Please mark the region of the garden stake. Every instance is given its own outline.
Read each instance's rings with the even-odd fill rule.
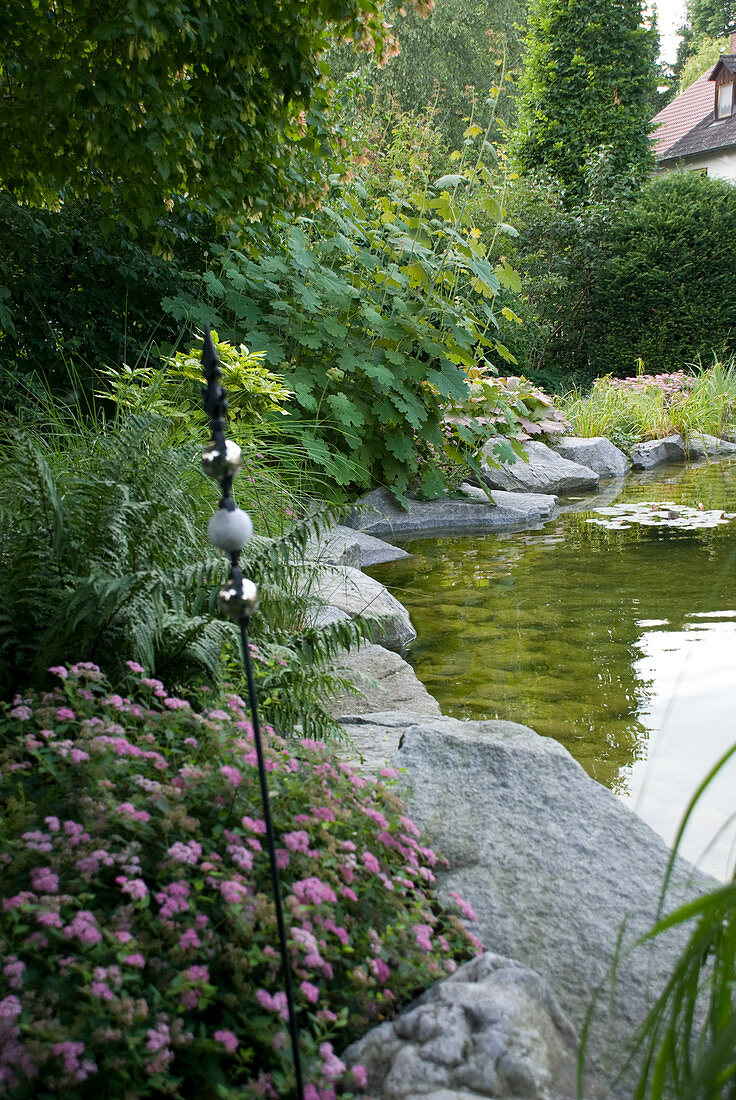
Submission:
[[[299,1043],[299,1035],[283,911],[265,763],[248,637],[248,624],[259,603],[257,586],[243,575],[239,565],[240,553],[252,537],[253,529],[249,515],[237,507],[231,495],[233,479],[242,466],[240,446],[225,437],[227,404],[226,392],[220,383],[219,359],[208,326],[205,332],[202,366],[207,385],[204,391],[204,407],[210,418],[212,441],[201,457],[204,473],[219,482],[222,494],[218,510],[208,524],[208,535],[213,543],[229,555],[231,563],[229,579],[219,593],[220,609],[225,616],[238,622],[259,772],[260,786],[286,995],[298,1100],[304,1100],[304,1093]]]

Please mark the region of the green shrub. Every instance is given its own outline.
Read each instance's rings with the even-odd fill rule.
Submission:
[[[0,719],[0,847],[0,963],[7,990],[0,1000],[0,1091],[9,1098],[118,1098],[175,1095],[183,1100],[294,1095],[271,888],[251,724],[239,696],[229,696],[222,707],[197,712],[131,661],[128,695],[114,694],[95,665],[53,668],[62,685],[46,695],[17,697]],[[461,962],[479,948],[455,917],[440,908],[430,889],[438,857],[418,840],[418,832],[388,788],[335,761],[313,740],[286,744],[268,731],[266,753],[298,1006],[310,1098],[334,1099],[338,1080],[350,1091],[351,1080],[335,1052]]]
[[[206,274],[201,288],[206,304],[184,294],[166,304],[177,319],[203,324],[212,319],[221,333],[236,334],[283,376],[301,412],[294,416],[304,451],[316,465],[328,466],[343,484],[385,482],[403,494],[418,470],[417,438],[436,448],[442,447],[441,424],[448,399],[463,400],[467,391],[466,369],[481,363],[493,367],[516,360],[497,334],[496,297],[502,286],[516,287],[519,281],[494,240],[484,241],[472,218],[481,207],[503,238],[514,232],[505,222],[491,171],[485,165],[485,134],[473,125],[466,131],[468,146],[452,166],[452,172],[424,186],[408,173],[394,172],[389,193],[375,195],[356,179],[349,190],[338,191],[318,215],[286,222],[280,233],[256,239],[253,252],[220,252],[221,267]],[[435,483],[423,487],[430,496],[440,491]]]
[[[585,334],[586,358],[591,378],[607,373],[629,375],[637,359],[642,359],[647,373],[671,372],[699,358],[707,362],[734,347],[736,340],[736,287],[725,255],[736,221],[736,190],[728,182],[688,173],[677,173],[652,180],[618,219],[596,274],[590,301],[590,316]]]
[[[4,408],[20,407],[24,380],[30,380],[37,390],[45,386],[69,400],[89,397],[98,384],[98,367],[134,363],[151,355],[156,361],[159,344],[176,344],[182,327],[162,311],[161,300],[194,284],[193,272],[206,265],[206,242],[216,235],[214,220],[179,207],[172,222],[175,227],[173,254],[167,258],[154,254],[152,244],[143,237],[135,240],[120,227],[103,236],[99,225],[105,213],[92,203],[66,202],[59,211],[41,210],[18,205],[8,195],[0,195],[0,346]]]
[[[119,417],[105,431],[61,414],[34,428],[5,433],[0,470],[0,690],[7,691],[45,682],[47,667],[66,658],[104,662],[113,679],[125,674],[124,657],[129,657],[191,691],[222,679],[224,658],[238,643],[235,625],[222,620],[216,605],[217,590],[226,577],[227,563],[205,536],[207,521],[218,503],[214,484],[202,474],[198,458],[206,436],[159,415],[143,412]],[[287,515],[294,498],[260,476],[266,459],[252,461],[235,483],[239,504],[252,509],[261,534],[253,538],[243,557],[243,566],[261,589],[262,606],[252,623],[252,634],[262,653],[257,667],[264,692],[264,714],[280,731],[289,732],[299,721],[307,733],[340,734],[340,729],[326,711],[322,699],[344,686],[335,671],[337,653],[367,636],[371,626],[363,620],[312,626],[319,605],[311,582],[320,568],[309,557],[309,543],[338,513],[317,511],[312,516]],[[155,404],[158,398],[146,392],[145,401]]]

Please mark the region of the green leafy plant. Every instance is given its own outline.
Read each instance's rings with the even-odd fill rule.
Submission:
[[[498,336],[495,300],[501,286],[518,286],[518,278],[492,239],[485,243],[473,222],[473,209],[483,208],[501,236],[510,235],[489,166],[484,131],[473,125],[467,131],[468,144],[449,173],[420,188],[410,176],[396,175],[390,194],[372,196],[357,178],[350,190],[336,191],[333,203],[314,216],[287,222],[279,235],[259,240],[257,254],[228,251],[203,285],[207,305],[182,295],[166,304],[177,318],[203,323],[214,314],[219,332],[242,331],[250,349],[262,352],[295,395],[302,446],[314,464],[325,464],[329,455],[335,475],[345,484],[384,481],[402,495],[418,471],[417,436],[436,449],[442,446],[441,426],[447,401],[466,398],[468,368],[484,362],[494,369],[498,362],[515,362],[514,356]],[[341,471],[334,470],[338,456],[344,462]]]
[[[220,707],[196,710],[130,661],[126,693],[114,692],[93,663],[53,668],[61,684],[51,693],[23,696],[0,715],[0,795],[2,802],[0,881],[0,963],[6,990],[0,999],[0,1089],[11,1100],[61,1095],[77,1100],[104,1092],[112,1100],[173,1094],[185,1100],[293,1095],[294,1083],[273,904],[252,728],[242,699],[231,694]],[[349,1097],[367,1082],[359,1066],[348,1073],[336,1052],[479,949],[479,944],[430,891],[439,857],[425,845],[388,786],[397,773],[388,768],[379,783],[334,760],[320,743],[306,739],[288,745],[266,728],[266,755],[309,1100],[335,1100],[337,1086]]]

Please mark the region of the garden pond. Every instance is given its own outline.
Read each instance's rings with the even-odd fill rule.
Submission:
[[[736,517],[736,460],[683,467],[661,467],[609,485],[594,497],[565,500],[567,511],[537,529],[488,535],[414,539],[401,542],[413,557],[370,569],[408,609],[419,636],[406,656],[445,714],[466,719],[498,718],[522,723],[561,742],[592,776],[626,801],[669,842],[673,841],[689,799],[716,760],[736,741]],[[732,867],[736,830],[727,823],[736,809],[736,757],[710,786],[684,834],[682,853],[720,878]]]

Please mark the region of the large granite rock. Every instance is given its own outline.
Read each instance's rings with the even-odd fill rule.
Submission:
[[[352,526],[373,535],[401,536],[431,534],[442,532],[496,531],[529,525],[550,518],[557,498],[551,495],[522,495],[505,492],[493,492],[493,505],[486,499],[459,499],[443,498],[432,501],[409,501],[407,508],[402,509],[388,489],[378,489],[360,498],[347,522]]]
[[[687,453],[683,438],[679,434],[669,436],[636,444],[631,448],[630,456],[634,469],[649,469],[666,462],[684,463],[687,459]]]
[[[690,459],[696,459],[719,457],[729,457],[736,454],[736,443],[708,435],[692,435],[687,443],[687,452]]]
[[[391,1022],[383,1023],[347,1049],[342,1057],[350,1067],[360,1062],[367,1072],[366,1094],[373,1100],[473,1100],[476,1096],[533,1100],[576,1100],[577,1043],[574,1031],[562,1012],[548,984],[538,974],[512,960],[487,952],[458,969],[452,976],[434,986]],[[588,1100],[599,1091],[591,1082],[585,1093]]]
[[[315,617],[318,624],[346,617],[352,618],[358,614],[373,618],[381,617],[383,621],[374,636],[374,641],[389,648],[400,648],[417,637],[407,611],[399,601],[394,598],[381,583],[362,573],[359,569],[348,566],[332,566],[320,571],[311,583],[309,595],[324,604],[321,610]]]
[[[554,449],[561,457],[584,466],[599,474],[601,478],[623,477],[629,472],[630,464],[626,454],[605,437],[581,437],[569,436],[559,440]]]
[[[337,525],[319,539],[311,540],[308,552],[308,556],[325,564],[354,566],[360,568],[408,557],[407,551],[383,541],[359,529]]]
[[[388,709],[399,709],[422,714],[441,715],[440,706],[417,677],[412,667],[398,654],[378,645],[365,644],[339,657],[338,673],[345,675],[355,682],[360,692],[344,690],[334,697],[323,700],[324,706],[334,717],[355,716]],[[386,763],[398,746],[393,743],[387,753],[380,745],[376,764],[377,768]],[[361,755],[373,758],[375,745],[361,745]]]
[[[437,877],[440,893],[455,890],[471,904],[480,918],[474,930],[488,949],[519,960],[548,980],[564,1012],[580,1032],[597,990],[603,990],[590,1024],[589,1057],[593,1070],[604,1075],[622,1066],[622,1058],[654,995],[662,988],[684,939],[680,930],[671,931],[647,946],[633,946],[655,921],[669,852],[662,840],[614,795],[589,778],[561,745],[517,724],[497,721],[471,722],[388,713],[361,718],[363,739],[402,738],[401,748],[394,760],[407,784],[409,812],[431,844],[450,860],[450,870]],[[695,871],[679,860],[674,871],[679,886],[668,897],[667,910],[713,879],[696,878],[696,887],[688,884]],[[608,983],[624,925],[615,994],[611,994]],[[613,1095],[630,1100],[630,1082],[615,1087]]]
[[[584,490],[596,489],[600,479],[595,471],[561,456],[541,442],[529,441],[524,444],[527,460],[518,459],[512,464],[490,465],[487,457],[493,458],[493,441],[489,441],[482,449],[481,472],[484,481],[493,489],[522,493],[562,494]]]

